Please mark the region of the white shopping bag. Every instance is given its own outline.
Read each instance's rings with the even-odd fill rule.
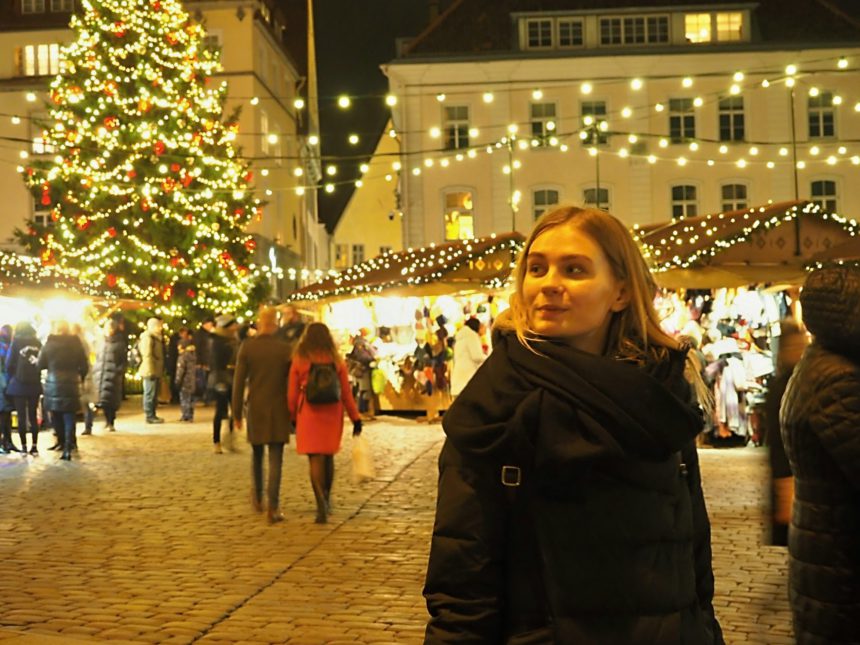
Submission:
[[[375,470],[369,444],[363,435],[359,435],[352,438],[352,477],[353,483],[360,483],[375,478]]]

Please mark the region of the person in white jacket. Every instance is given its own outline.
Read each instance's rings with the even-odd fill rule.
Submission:
[[[486,358],[479,333],[481,323],[477,318],[472,317],[465,321],[464,326],[456,333],[453,351],[453,366],[451,378],[451,394],[456,397],[464,388]]]

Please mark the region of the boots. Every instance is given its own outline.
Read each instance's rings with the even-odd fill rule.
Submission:
[[[71,427],[66,427],[65,429],[63,447],[61,458],[62,460],[71,461],[71,452],[74,447],[75,449],[75,428],[73,424]]]

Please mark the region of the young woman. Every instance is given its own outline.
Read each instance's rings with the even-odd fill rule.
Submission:
[[[8,380],[6,394],[12,398],[15,406],[18,423],[18,430],[21,441],[21,453],[27,453],[27,431],[31,433],[32,441],[29,453],[34,456],[38,455],[37,443],[39,427],[37,416],[38,401],[42,393],[41,373],[37,363],[42,345],[30,323],[22,321],[17,324],[6,362],[6,369]]]
[[[334,455],[339,451],[343,432],[344,407],[353,424],[353,435],[360,434],[362,426],[358,409],[350,388],[345,364],[339,355],[328,327],[324,323],[314,322],[305,328],[295,348],[288,381],[288,405],[291,418],[295,420],[297,454],[308,454],[311,483],[317,506],[316,523],[326,523],[330,508],[330,496],[334,475]],[[340,386],[339,400],[329,403],[313,403],[307,400],[309,394],[308,387],[315,365],[334,366]]]
[[[685,350],[661,330],[652,302],[655,288],[642,257],[625,227],[611,215],[597,210],[560,207],[540,217],[526,244],[516,271],[516,286],[509,311],[497,322],[492,353],[447,412],[442,423],[448,439],[441,453],[437,513],[424,592],[431,617],[426,632],[426,643],[686,643],[699,645],[724,642],[712,608],[713,583],[709,529],[694,442],[704,423],[685,376]]]

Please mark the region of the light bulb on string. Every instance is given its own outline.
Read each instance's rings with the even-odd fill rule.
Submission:
[[[346,95],[340,95],[337,100],[337,105],[342,109],[348,109],[351,105],[351,99]]]
[[[482,96],[482,99],[484,103],[488,104],[493,102],[494,100],[494,96],[492,92],[484,92]]]
[[[397,98],[396,96],[392,94],[388,94],[385,99],[385,103],[390,107],[393,107],[397,105]]]
[[[630,81],[630,86],[632,90],[637,91],[643,88],[643,80],[639,78],[635,78]]]
[[[838,61],[837,64],[837,68],[840,69],[847,69],[848,65],[848,61],[846,57],[845,56],[841,56]]]

